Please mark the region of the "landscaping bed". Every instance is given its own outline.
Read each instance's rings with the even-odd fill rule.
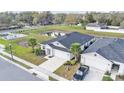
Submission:
[[[49,77],[49,80],[52,81],[59,81],[51,77]]]
[[[113,81],[113,79],[111,77],[111,73],[107,71],[106,71],[102,79],[102,81]]]
[[[79,63],[75,63],[77,64],[69,65],[65,64],[63,65],[54,72],[56,74],[60,76],[69,80],[72,80],[73,76],[80,66],[80,64]],[[73,63],[73,62],[72,61],[72,63]]]
[[[109,76],[103,76],[102,82],[103,81],[113,81],[113,79]]]
[[[116,81],[124,81],[124,75],[117,75],[116,77]]]

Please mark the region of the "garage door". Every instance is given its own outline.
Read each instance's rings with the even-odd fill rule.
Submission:
[[[86,65],[91,66],[89,67],[93,67],[100,70],[105,71],[109,70],[111,67],[111,63],[110,65],[109,61],[101,59],[97,57],[94,57],[86,56],[81,59],[83,61],[80,61]]]
[[[70,58],[70,53],[58,50],[54,49],[54,55],[61,58],[69,60]]]

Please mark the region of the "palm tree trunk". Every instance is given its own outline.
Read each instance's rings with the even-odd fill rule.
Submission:
[[[76,54],[75,57],[75,61],[78,61],[78,58]]]
[[[32,47],[32,51],[34,54],[34,47]]]

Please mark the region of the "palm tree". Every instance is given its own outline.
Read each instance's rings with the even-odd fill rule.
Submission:
[[[32,52],[34,53],[34,48],[37,44],[37,40],[34,38],[30,38],[28,42],[29,46],[33,47],[32,48]]]
[[[75,59],[75,61],[78,61],[81,51],[80,44],[78,43],[73,43],[70,48],[71,53],[74,55]]]

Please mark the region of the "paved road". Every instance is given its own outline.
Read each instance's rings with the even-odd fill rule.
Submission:
[[[8,62],[2,58],[0,56],[0,81],[41,81],[41,79],[24,70],[25,69],[22,69],[13,64],[9,62]]]

